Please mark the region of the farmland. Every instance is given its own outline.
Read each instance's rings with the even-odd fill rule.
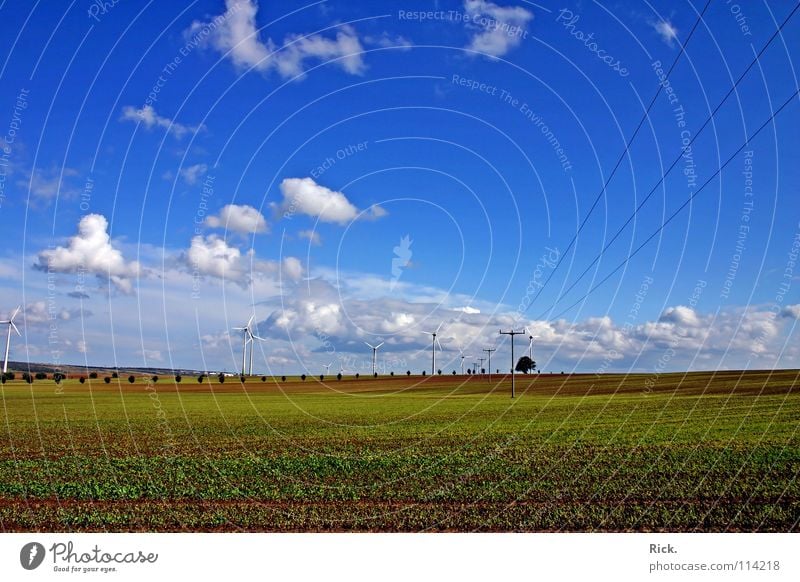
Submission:
[[[191,377],[178,384],[163,376],[157,383],[116,381],[8,383],[2,386],[0,441],[0,528],[10,531],[798,531],[800,515],[800,372],[794,371],[642,375],[595,375],[517,377],[517,399],[511,400],[509,378],[419,377],[268,381],[197,382]]]

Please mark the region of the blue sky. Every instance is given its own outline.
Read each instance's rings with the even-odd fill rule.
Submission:
[[[797,54],[800,26],[794,16],[624,232],[569,294],[563,295],[643,200],[793,7],[787,3],[712,3],[610,184],[569,252],[565,251],[600,190],[702,10],[703,3],[512,3],[472,0],[447,2],[313,3],[220,0],[178,5],[159,3],[4,4],[0,10],[6,31],[1,46],[0,132],[6,149],[1,207],[6,242],[0,255],[0,313],[22,304],[23,337],[13,343],[11,359],[236,370],[240,359],[240,339],[232,329],[257,314],[256,371],[320,373],[323,363],[363,373],[370,356],[364,342],[386,341],[379,358],[387,371],[429,367],[429,340],[422,332],[443,323],[440,362],[447,372],[460,366],[459,349],[471,354],[497,344],[499,362],[508,359],[508,340],[497,337],[497,328],[527,327],[536,338],[536,359],[543,371],[663,370],[799,366],[796,332],[800,268],[793,265],[800,225],[796,155],[800,109],[796,99],[646,247],[604,284],[566,312],[647,238],[799,87],[792,54]]]

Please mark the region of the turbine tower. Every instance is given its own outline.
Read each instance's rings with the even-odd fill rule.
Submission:
[[[374,377],[376,371],[376,356],[377,350],[385,343],[382,342],[376,346],[373,346],[367,342],[363,342],[372,349],[372,372]]]
[[[232,328],[235,330],[242,331],[243,342],[242,345],[243,350],[242,355],[242,362],[241,375],[248,375],[252,374],[252,365],[253,349],[251,346],[249,364],[249,369],[246,367],[247,363],[247,347],[249,343],[253,343],[254,340],[265,341],[264,338],[255,335],[252,330],[253,322],[255,318],[255,314],[253,314],[245,326]]]
[[[7,373],[12,328],[18,334],[16,335],[21,335],[18,329],[14,323],[14,319],[20,310],[20,307],[18,306],[11,315],[9,319],[4,321],[0,321],[0,325],[8,325],[6,346],[5,349],[5,355],[3,367],[3,374]]]
[[[434,332],[429,332],[423,331],[422,333],[432,336],[432,364],[431,375],[435,377],[436,371],[436,354],[435,352],[437,343],[439,345],[439,349],[442,350],[441,345],[437,338],[437,336],[443,324],[442,321]]]
[[[538,338],[540,336],[536,335],[538,336],[529,335],[529,358],[533,361],[533,357],[532,351],[534,340]]]
[[[463,351],[460,350],[461,365],[460,366],[461,375],[463,376],[464,374],[464,362],[465,358],[469,358],[473,357],[470,355],[464,355]]]

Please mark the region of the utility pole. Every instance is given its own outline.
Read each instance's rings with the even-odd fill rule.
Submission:
[[[511,399],[515,398],[515,386],[514,363],[514,335],[520,335],[527,333],[524,329],[521,331],[515,331],[512,329],[507,332],[503,332],[502,329],[498,331],[500,335],[509,335],[511,340]]]
[[[484,370],[483,366],[483,362],[487,359],[485,358],[479,358],[480,367],[479,370],[481,375],[483,375],[483,370]]]
[[[488,356],[488,379],[490,383],[491,381],[491,352],[496,351],[495,347],[490,349],[483,349],[484,352],[487,352]]]

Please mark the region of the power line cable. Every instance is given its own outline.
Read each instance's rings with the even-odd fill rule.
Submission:
[[[702,186],[689,196],[689,198],[677,209],[671,214],[669,218],[623,261],[612,271],[598,283],[591,288],[583,296],[566,308],[557,314],[553,319],[557,319],[586,299],[590,294],[607,281],[629,261],[635,256],[684,209],[688,206],[691,201],[710,184],[735,157],[785,108],[800,94],[800,89],[798,89],[749,137],[745,141],[713,174]],[[547,310],[552,309],[558,301]]]
[[[738,85],[750,70],[758,61],[768,47],[780,33],[786,24],[800,7],[799,2],[742,73],[706,120],[684,147],[669,167],[625,222],[617,231],[600,252],[571,285],[563,292],[559,296],[553,304],[550,309],[560,302],[583,278],[600,259],[605,252],[617,239],[668,176],[703,131],[708,125],[725,102],[736,89]],[[548,309],[536,318],[541,320],[547,313]]]

